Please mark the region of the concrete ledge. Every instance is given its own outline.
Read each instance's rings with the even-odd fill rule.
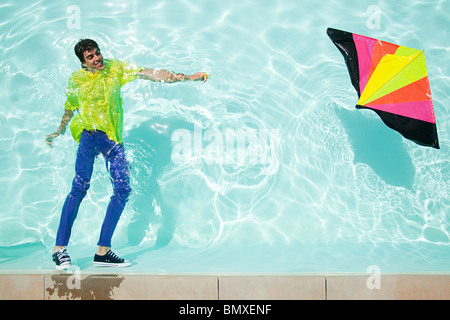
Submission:
[[[326,299],[325,276],[221,276],[219,279],[219,296],[220,300],[311,300],[322,300]]]
[[[379,299],[388,300],[437,300],[439,299],[446,300],[450,299],[450,276],[430,275],[419,276],[405,275],[385,275],[379,277],[378,283],[374,283],[370,277],[364,276],[331,276],[327,277],[327,300],[334,300],[338,299],[342,300],[375,300]]]
[[[217,280],[217,276],[153,276],[131,275],[116,275],[112,274],[104,275],[65,275],[45,275],[45,299],[66,299],[111,300],[115,299],[120,300],[127,300],[129,299],[138,300],[218,300]]]
[[[153,275],[131,274],[104,274],[51,273],[47,274],[0,274],[0,300],[53,300],[57,299],[106,300],[112,299],[123,300],[137,299],[156,300],[289,300],[316,300],[385,299],[390,300],[413,299],[450,299],[450,275],[381,275],[378,282],[373,283],[368,275],[285,275],[276,276],[268,275],[257,276],[207,275]]]
[[[43,287],[44,281],[44,274],[26,274],[28,275],[14,274],[9,275],[7,274],[0,274],[0,300],[40,300],[44,299]]]

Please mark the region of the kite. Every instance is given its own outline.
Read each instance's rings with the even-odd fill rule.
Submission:
[[[434,111],[425,60],[424,51],[394,44],[360,35],[331,28],[327,28],[327,34],[344,57],[353,87],[357,90],[359,99],[355,108],[362,109],[369,109],[375,111],[387,126],[397,131],[406,138],[422,145],[439,149],[439,145]]]

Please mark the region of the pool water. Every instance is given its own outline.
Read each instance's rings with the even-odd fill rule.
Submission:
[[[79,38],[94,38],[99,44],[105,58],[123,59],[151,68],[160,68],[188,74],[203,70],[212,76],[207,82],[164,84],[139,80],[122,87],[124,114],[124,142],[132,170],[132,195],[113,237],[113,247],[135,263],[127,272],[364,272],[374,265],[383,272],[450,271],[449,221],[450,209],[449,99],[450,1],[355,1],[209,1],[205,0],[107,1],[19,1],[6,0],[0,6],[0,173],[0,270],[52,270],[51,255],[64,199],[71,188],[77,145],[68,132],[55,140],[52,150],[45,143],[44,136],[57,130],[62,116],[68,77],[80,67],[72,48]],[[357,99],[342,57],[325,33],[328,26],[411,47],[425,50],[441,150],[421,147],[385,126],[374,112],[354,109]],[[97,159],[90,189],[80,208],[68,250],[80,270],[90,270],[101,225],[112,189],[103,159]]]

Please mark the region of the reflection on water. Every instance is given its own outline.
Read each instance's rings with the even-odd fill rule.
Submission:
[[[244,258],[253,259],[256,270],[284,270],[303,270],[302,265],[327,271],[337,266],[348,271],[365,251],[381,260],[384,245],[408,252],[419,266],[424,260],[442,259],[438,253],[449,246],[448,214],[450,205],[448,148],[449,106],[447,55],[449,36],[439,24],[448,25],[448,2],[408,3],[408,12],[389,2],[381,1],[382,14],[379,29],[370,30],[366,28],[367,7],[359,3],[352,4],[286,1],[257,6],[251,1],[230,2],[144,1],[103,1],[92,7],[89,1],[77,1],[81,20],[68,22],[67,8],[73,3],[28,0],[18,3],[10,1],[0,6],[0,15],[5,18],[0,25],[0,95],[3,106],[0,110],[0,191],[2,206],[0,229],[0,253],[3,260],[30,254],[28,248],[52,248],[63,200],[70,189],[77,145],[68,134],[55,140],[53,149],[46,148],[44,136],[56,130],[62,115],[68,76],[79,67],[72,47],[80,37],[91,37],[97,40],[105,57],[126,59],[141,65],[188,73],[204,70],[213,75],[207,83],[164,84],[136,81],[123,87],[125,148],[132,167],[132,195],[120,221],[113,242],[114,247],[134,249],[134,256],[146,261],[152,252],[173,262],[185,248],[195,260],[186,261],[185,267],[195,271],[196,261],[208,270],[221,261],[225,271],[229,259],[246,262]],[[439,151],[427,149],[405,140],[367,112],[352,109],[357,98],[340,55],[326,36],[328,25],[406,45],[425,49],[441,146]],[[173,133],[182,129],[193,134],[196,127],[225,138],[227,129],[233,132],[271,132],[264,147],[271,152],[270,161],[264,163],[205,161],[173,163]],[[71,246],[75,248],[95,243],[112,189],[103,161],[97,161],[89,193],[83,202],[74,229]],[[429,23],[425,18],[431,16],[439,23]],[[368,254],[361,263],[372,263]],[[218,136],[210,135],[209,147]],[[243,149],[249,151],[250,142],[245,142]],[[344,254],[348,262],[338,260]],[[441,265],[449,259],[444,255]]]

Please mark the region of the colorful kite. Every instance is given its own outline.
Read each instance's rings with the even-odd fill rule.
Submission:
[[[370,109],[376,112],[386,125],[402,134],[406,138],[412,140],[420,145],[429,146],[439,149],[435,117],[426,67],[424,51],[406,47],[359,35],[339,30],[328,28],[327,33],[330,38],[343,55],[350,75],[351,81],[358,94],[359,99],[355,107]]]

